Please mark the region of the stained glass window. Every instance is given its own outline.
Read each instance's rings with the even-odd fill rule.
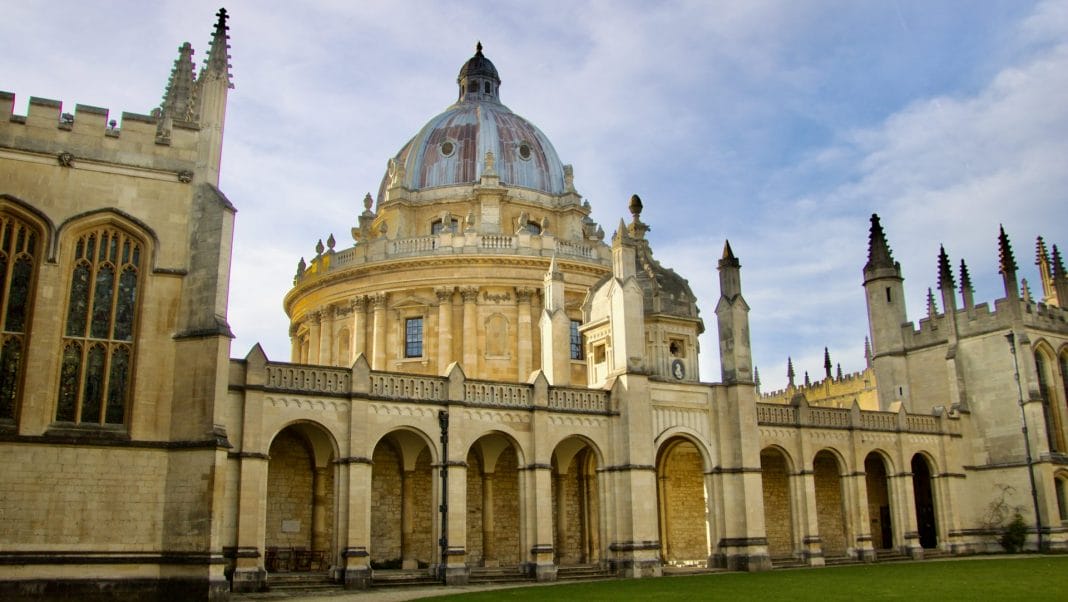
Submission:
[[[0,317],[2,322],[0,332],[0,421],[14,420],[20,392],[22,369],[21,361],[25,354],[32,301],[34,275],[37,262],[38,233],[31,226],[12,215],[0,211]]]
[[[75,246],[65,332],[65,344],[61,368],[56,418],[60,422],[121,425],[125,422],[132,380],[132,361],[140,276],[141,242],[123,231],[109,226],[81,235]]]

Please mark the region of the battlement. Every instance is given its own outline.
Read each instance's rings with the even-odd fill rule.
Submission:
[[[80,104],[75,105],[74,113],[65,112],[61,101],[31,96],[25,116],[15,113],[16,96],[12,93],[0,91],[0,148],[40,155],[67,156],[66,164],[76,164],[78,160],[150,169],[179,172],[194,170],[200,139],[199,125],[175,121],[168,136],[159,135],[159,121],[155,116],[123,112],[120,120],[109,119],[110,111],[104,108]]]
[[[828,378],[805,385],[788,387],[761,394],[761,401],[767,403],[790,404],[796,396],[801,395],[813,406],[847,408],[855,402],[865,409],[878,407],[874,374],[870,369],[846,374],[839,378]]]
[[[1013,300],[1006,298],[995,300],[993,312],[985,302],[970,308],[957,309],[952,317],[943,312],[934,316],[921,319],[916,329],[911,322],[902,326],[906,348],[917,348],[947,342],[952,325],[951,317],[956,320],[958,338],[966,338],[1009,328],[1013,321],[1013,310],[1012,303],[1018,303],[1020,315],[1025,326],[1041,330],[1048,330],[1068,334],[1068,309],[1024,299]]]

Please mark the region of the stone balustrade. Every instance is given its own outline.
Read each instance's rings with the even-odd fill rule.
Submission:
[[[944,434],[952,434],[959,433],[959,426],[956,420],[952,419],[943,412],[937,412],[933,414],[909,414],[902,409],[897,412],[864,411],[855,406],[849,409],[843,408],[831,408],[811,406],[804,401],[797,405],[790,405],[775,403],[757,403],[757,421],[762,426],[779,426],[897,432]]]

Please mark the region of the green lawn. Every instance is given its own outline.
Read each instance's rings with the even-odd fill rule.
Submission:
[[[722,600],[787,601],[816,600],[820,602],[894,600],[1068,600],[1068,556],[1011,558],[895,563],[809,569],[783,570],[760,573],[729,573],[636,580],[617,580],[510,589],[439,597],[433,600],[576,600],[589,601],[630,599],[651,600]]]

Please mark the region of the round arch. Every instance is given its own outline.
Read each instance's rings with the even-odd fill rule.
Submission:
[[[706,486],[706,473],[710,472],[708,451],[700,441],[689,432],[677,430],[670,434],[666,432],[661,436],[656,455],[657,500],[659,530],[661,550],[661,560],[664,564],[690,566],[707,566],[710,555],[711,528],[709,506],[710,492]]]
[[[935,490],[933,477],[937,472],[937,467],[932,457],[925,451],[917,451],[911,458],[911,466],[914,502],[917,528],[920,544],[925,549],[936,548],[938,544],[938,531]]]
[[[381,434],[371,449],[371,503],[370,562],[373,569],[415,569],[436,562],[435,538],[437,533],[436,520],[437,514],[435,498],[439,492],[433,466],[439,464],[440,452],[423,430],[409,425],[398,425]]]
[[[887,550],[894,547],[894,504],[890,491],[890,475],[894,474],[892,461],[886,451],[879,449],[874,449],[865,454],[864,463],[865,484],[872,545],[877,550]]]
[[[466,450],[466,550],[469,563],[487,567],[516,566],[522,562],[523,509],[521,503],[520,467],[524,465],[522,449],[514,436],[499,430],[489,430],[472,439]]]
[[[825,557],[841,557],[846,555],[849,547],[849,526],[844,507],[845,500],[843,475],[847,469],[843,456],[834,447],[825,447],[815,453],[812,461],[818,531]]]
[[[553,476],[551,495],[553,507],[554,540],[553,544],[557,565],[587,564],[599,562],[602,556],[601,544],[603,531],[601,491],[598,469],[603,466],[601,452],[592,440],[579,434],[571,434],[562,438],[554,444],[552,454]]]
[[[792,489],[790,479],[791,475],[795,474],[793,459],[785,449],[777,445],[771,445],[761,449],[760,456],[763,500],[765,524],[769,555],[773,558],[793,558],[796,554],[796,544]]]

